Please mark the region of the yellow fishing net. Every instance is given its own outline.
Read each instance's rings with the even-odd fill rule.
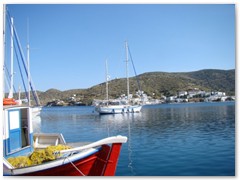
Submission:
[[[29,156],[24,156],[12,157],[7,159],[9,163],[13,166],[17,168],[25,167],[34,165],[41,164],[48,161],[54,160],[60,156],[62,155],[60,154],[54,154],[55,151],[59,151],[69,149],[71,149],[71,147],[66,145],[58,144],[60,145],[52,146],[48,146],[47,148],[40,150],[34,150],[34,152]]]

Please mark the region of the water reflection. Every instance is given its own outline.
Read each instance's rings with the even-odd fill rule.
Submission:
[[[128,142],[123,144],[116,175],[128,175],[126,176],[140,175],[218,175],[220,171],[226,175],[234,173],[235,137],[235,108],[234,104],[220,103],[216,104],[206,103],[194,104],[172,104],[148,106],[144,106],[141,113],[120,114],[108,115],[99,115],[93,113],[93,107],[77,107],[49,108],[43,109],[39,119],[35,121],[34,131],[49,132],[58,132],[63,134],[67,142],[88,141],[95,141],[109,136],[120,135],[128,136]]]

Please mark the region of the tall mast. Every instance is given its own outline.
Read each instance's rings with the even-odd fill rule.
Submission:
[[[30,93],[31,93],[30,84],[30,63],[29,59],[30,55],[29,48],[30,50],[29,44],[28,42],[27,47],[27,69],[28,83],[28,105],[31,106]]]
[[[11,16],[11,49],[10,53],[11,52],[10,56],[11,60],[10,58],[11,62],[10,75],[10,89],[9,93],[8,98],[13,98],[13,78],[14,74],[13,69],[13,32],[14,34],[13,25],[13,19]]]
[[[128,70],[128,44],[126,40],[125,44],[126,48],[126,72],[127,86],[127,98],[129,101],[129,83]]]
[[[5,37],[5,30],[6,14],[6,6],[7,5],[3,4],[3,52],[2,57],[3,55],[2,60],[4,61],[1,61],[1,67],[3,67],[2,78],[2,88],[3,98],[5,98],[5,91],[4,87],[5,89],[4,79],[5,75],[4,70],[5,72],[4,67],[5,69],[4,65],[5,67],[4,62],[5,64],[4,60],[5,62],[5,44],[6,46]]]
[[[106,68],[105,66],[106,70],[106,100],[108,101],[109,100],[108,93],[108,82],[109,78],[108,71],[108,67],[107,58],[105,64]]]
[[[28,105],[31,106],[30,93],[31,93],[30,82],[30,53],[29,38],[29,26],[27,21],[27,69],[28,83]]]

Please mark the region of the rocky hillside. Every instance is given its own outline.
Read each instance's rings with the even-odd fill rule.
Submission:
[[[174,73],[160,72],[150,72],[139,75],[135,77],[130,78],[130,93],[135,93],[139,89],[138,86],[148,95],[152,96],[154,92],[154,98],[160,98],[162,95],[167,96],[175,95],[179,91],[185,91],[190,90],[196,88],[207,91],[222,91],[227,93],[227,95],[235,95],[235,69],[231,70],[220,70],[206,69],[208,70],[203,70],[191,72]],[[75,97],[78,101],[83,103],[89,105],[91,104],[93,99],[101,99],[105,97],[105,82],[86,89],[76,89],[64,91],[60,91],[56,89],[50,89],[45,92],[37,92],[42,105],[46,105],[47,103],[52,101],[58,99],[66,101],[71,101],[71,97]],[[119,79],[115,79],[109,82],[109,94],[110,98],[114,98],[118,97],[122,94],[126,94],[126,78],[121,78]]]

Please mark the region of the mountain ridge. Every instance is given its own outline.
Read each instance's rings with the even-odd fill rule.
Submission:
[[[167,96],[176,95],[177,92],[190,90],[196,88],[206,91],[220,91],[225,92],[229,95],[235,95],[235,69],[226,70],[216,69],[203,69],[203,70],[187,72],[163,72],[159,71],[151,72],[147,72],[134,77],[129,78],[130,89],[130,93],[134,94],[139,88],[136,79],[138,79],[141,90],[145,92],[147,95],[151,96],[154,94],[154,98],[160,98],[162,95]],[[105,94],[105,82],[104,82],[85,89],[71,89],[63,91],[56,89],[52,88],[44,92],[39,91],[37,92],[42,105],[44,105],[51,101],[58,99],[62,100],[66,100],[73,96],[79,101],[90,106],[94,98],[95,99],[104,99],[106,95]],[[117,98],[122,94],[126,94],[126,78],[120,78],[109,81],[109,98]]]

